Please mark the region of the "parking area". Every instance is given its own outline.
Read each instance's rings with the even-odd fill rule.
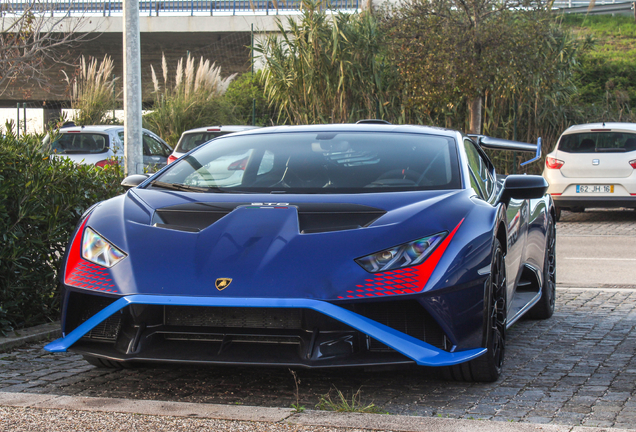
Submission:
[[[43,351],[41,343],[0,355],[0,391],[85,396],[91,396],[276,407],[287,407],[296,402],[313,409],[328,393],[335,402],[337,390],[349,397],[359,391],[363,406],[372,403],[385,412],[408,415],[625,428],[636,426],[636,290],[634,280],[629,284],[579,286],[569,287],[560,280],[557,295],[557,311],[551,319],[544,321],[521,320],[509,331],[504,374],[495,384],[474,384],[442,381],[433,370],[296,370],[297,382],[289,369],[230,367],[179,367],[101,370],[89,365],[79,356],[70,353],[53,355]],[[611,242],[617,237],[636,236],[636,211],[589,211],[584,213],[564,213],[557,227],[558,237],[586,239],[593,230],[596,243]],[[558,261],[558,271],[569,265],[567,260]]]

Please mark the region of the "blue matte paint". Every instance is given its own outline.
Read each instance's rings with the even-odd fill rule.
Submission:
[[[485,353],[486,348],[480,348],[451,353],[444,351],[422,341],[335,305],[321,301],[308,299],[295,299],[199,297],[132,295],[122,298],[111,304],[82,324],[65,337],[58,339],[46,345],[44,349],[51,352],[64,352],[93,328],[113,314],[130,304],[188,306],[233,307],[305,308],[315,310],[349,325],[353,328],[366,334],[392,348],[415,361],[418,365],[429,366],[447,366],[465,362],[475,358]]]

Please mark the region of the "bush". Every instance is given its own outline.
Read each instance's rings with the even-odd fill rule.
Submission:
[[[41,136],[27,136],[17,139],[7,126],[7,136],[0,135],[0,234],[2,238],[0,249],[0,332],[5,332],[13,327],[18,328],[49,322],[59,317],[59,294],[57,288],[57,275],[66,245],[80,217],[86,209],[95,203],[124,192],[120,185],[122,174],[117,166],[103,169],[88,165],[76,165],[67,159],[50,158],[48,154],[41,151]]]
[[[269,126],[274,125],[279,110],[275,107],[270,107],[265,96],[264,87],[262,83],[262,71],[255,71],[254,76],[249,72],[243,74],[232,81],[229,86],[224,96],[229,105],[233,107],[235,115],[239,124],[248,125],[252,125],[253,110],[254,112],[255,126]]]

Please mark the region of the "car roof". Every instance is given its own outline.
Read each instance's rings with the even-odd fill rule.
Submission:
[[[412,133],[431,134],[452,137],[457,137],[458,131],[444,128],[428,126],[412,125],[399,125],[368,123],[360,124],[327,124],[313,125],[291,126],[275,126],[240,132],[239,135],[264,134],[289,133],[298,132],[322,132],[326,131],[335,132],[383,132]]]
[[[191,129],[182,133],[184,134],[206,132],[210,129],[213,129],[213,131],[235,132],[253,129],[259,129],[262,127],[257,126],[235,125],[213,125]]]
[[[617,131],[636,132],[636,123],[605,122],[601,122],[597,123],[593,123],[577,125],[574,125],[570,127],[563,133],[564,135],[568,134],[584,132],[589,132],[593,130],[606,131],[612,130],[613,131]]]
[[[123,129],[124,127],[120,125],[89,125],[87,126],[76,126],[64,127],[59,130],[60,133],[73,132],[106,132],[110,131]]]

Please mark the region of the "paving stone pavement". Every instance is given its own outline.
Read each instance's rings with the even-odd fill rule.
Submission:
[[[79,356],[71,353],[51,354],[42,350],[43,342],[0,355],[0,391],[68,395],[283,407],[296,403],[312,408],[328,397],[337,402],[337,390],[350,398],[359,391],[360,403],[366,405],[372,403],[388,413],[438,417],[487,419],[504,421],[626,428],[636,428],[636,290],[628,289],[602,290],[558,289],[557,310],[552,318],[544,321],[522,320],[509,330],[504,374],[496,383],[478,384],[442,381],[431,369],[387,371],[347,370],[297,370],[298,392],[290,370],[240,367],[175,367],[102,370],[89,365]]]

